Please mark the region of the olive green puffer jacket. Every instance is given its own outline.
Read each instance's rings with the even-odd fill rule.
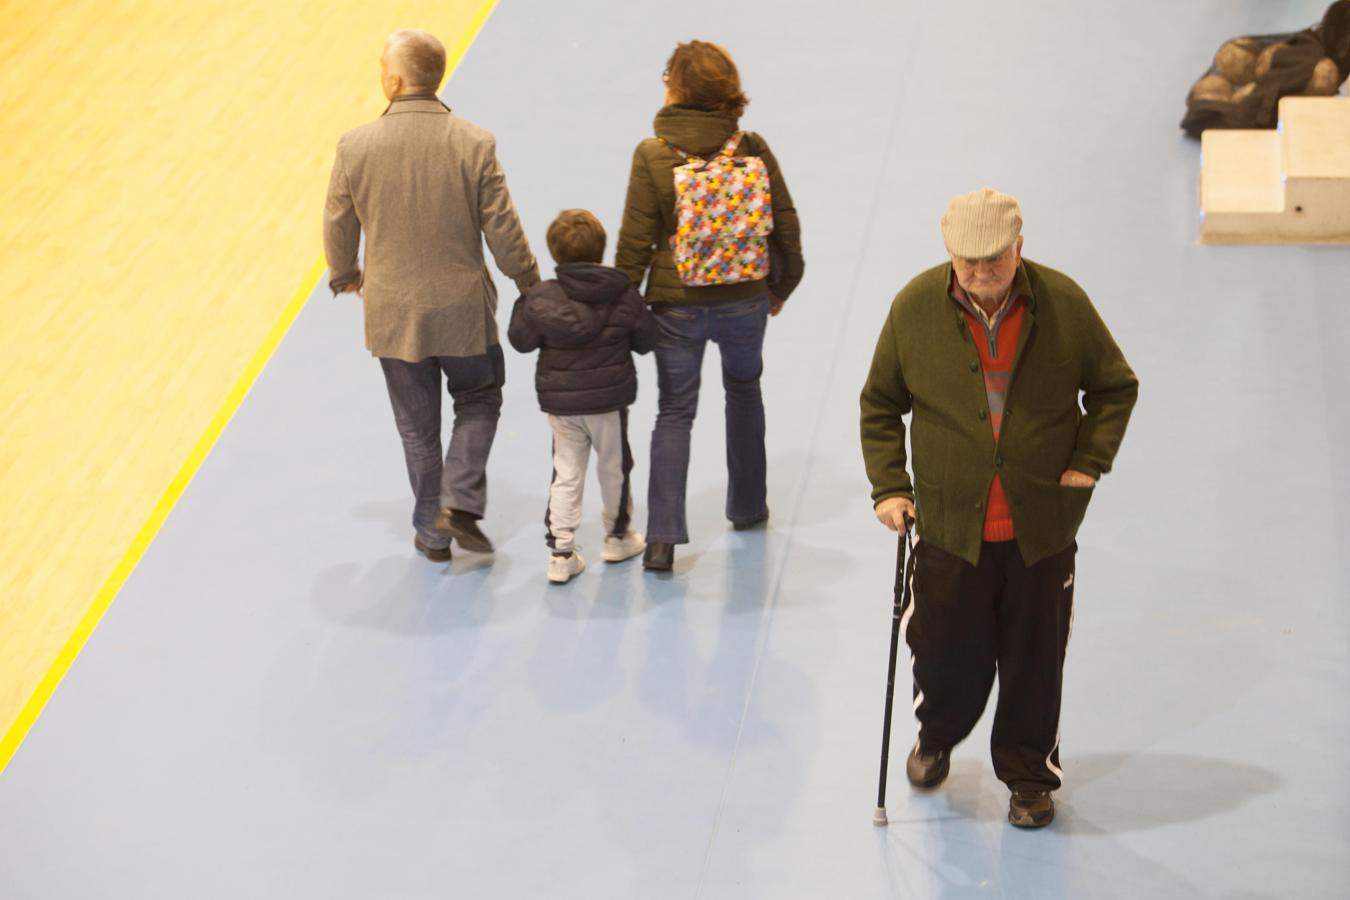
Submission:
[[[676,270],[670,240],[676,229],[676,205],[673,170],[687,161],[657,139],[662,138],[691,154],[714,155],[738,129],[738,120],[725,113],[669,105],[658,112],[654,121],[655,137],[641,141],[634,153],[623,219],[616,250],[616,266],[640,286],[650,267],[646,296],[650,303],[698,304],[727,302],[761,295],[769,288],[764,280],[698,287],[684,287]],[[763,137],[747,131],[736,153],[762,158],[769,172],[775,229],[770,236],[771,248],[783,271],[772,273],[774,294],[786,300],[801,280],[804,266],[801,250],[800,225],[792,200],[776,160]]]

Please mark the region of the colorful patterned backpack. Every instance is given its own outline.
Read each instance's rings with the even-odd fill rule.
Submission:
[[[660,138],[661,142],[688,160],[686,164],[673,169],[676,200],[676,233],[670,238],[680,279],[686,286],[705,286],[763,279],[769,275],[768,235],[774,230],[769,175],[762,159],[753,156],[737,157],[732,155],[745,132],[736,132],[713,159],[706,160],[690,154]]]

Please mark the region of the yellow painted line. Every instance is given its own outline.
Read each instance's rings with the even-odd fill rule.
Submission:
[[[0,744],[0,773],[5,768],[131,573],[135,568],[227,425],[238,409],[303,307],[325,269],[325,262],[321,259],[314,265],[257,351],[166,490],[100,590]]]
[[[497,0],[485,0],[454,46],[447,50],[447,70],[440,89],[438,93],[443,90],[449,79],[460,63],[493,10],[497,4]]]
[[[241,405],[316,287],[327,266],[321,256],[313,265],[201,436],[127,549],[118,562],[11,726],[0,741],[0,774],[4,771],[123,586],[141,560],[171,512]],[[441,88],[447,83],[495,7],[498,0],[485,0],[452,48],[447,49],[447,70]]]

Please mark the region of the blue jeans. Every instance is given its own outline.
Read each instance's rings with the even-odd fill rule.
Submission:
[[[649,482],[647,542],[688,543],[685,506],[691,430],[697,407],[704,351],[708,340],[719,345],[725,401],[728,484],[725,516],[734,523],[750,523],[767,516],[766,483],[765,416],[760,386],[763,342],[768,314],[767,295],[717,306],[659,305],[652,307],[660,334],[655,352],[659,389],[658,413],[652,438]]]
[[[491,345],[484,355],[469,357],[431,357],[415,363],[380,357],[398,430],[403,443],[406,464],[414,498],[413,525],[418,537],[428,546],[442,549],[448,540],[433,527],[437,512],[443,506],[481,517],[486,509],[486,466],[499,419],[505,375],[504,358],[500,345]],[[448,449],[443,452],[440,381],[442,376],[453,401],[454,420]]]

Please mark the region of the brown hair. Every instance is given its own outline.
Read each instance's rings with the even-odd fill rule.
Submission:
[[[703,41],[695,40],[678,44],[668,61],[664,77],[677,103],[709,111],[725,112],[738,119],[743,113],[750,100],[742,91],[738,70],[729,52],[719,45]]]
[[[442,43],[434,35],[419,29],[402,29],[390,35],[388,43],[399,67],[409,85],[427,91],[435,91],[439,88],[446,69],[446,52]]]
[[[546,236],[547,247],[556,263],[590,262],[597,263],[602,261],[606,243],[606,233],[598,219],[589,211],[582,209],[568,209],[559,213],[548,229]]]

